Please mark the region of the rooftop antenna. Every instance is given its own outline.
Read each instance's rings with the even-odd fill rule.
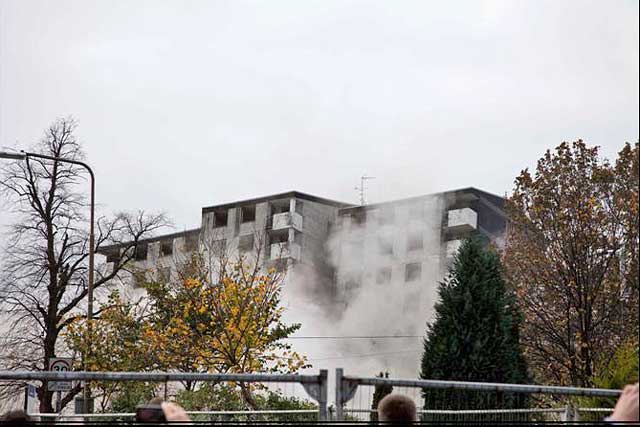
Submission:
[[[365,205],[366,203],[365,193],[366,189],[366,181],[369,180],[374,179],[376,178],[365,174],[361,176],[360,181],[360,187],[356,186],[355,189],[359,192],[360,202],[361,205]]]

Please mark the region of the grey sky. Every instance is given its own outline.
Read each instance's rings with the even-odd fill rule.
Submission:
[[[515,175],[561,141],[582,138],[603,147],[603,153],[611,158],[624,142],[638,140],[638,3],[634,1],[475,1],[461,2],[391,1],[144,1],[48,1],[0,0],[0,146],[24,148],[40,137],[44,128],[56,117],[71,114],[79,120],[78,135],[97,174],[98,201],[110,209],[166,210],[180,229],[199,226],[201,206],[293,189],[345,201],[357,202],[355,187],[362,172],[377,176],[368,190],[372,202],[472,185],[501,195],[510,190]]]

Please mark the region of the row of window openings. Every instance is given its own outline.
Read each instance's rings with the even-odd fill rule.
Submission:
[[[256,218],[256,205],[250,205],[248,206],[244,206],[237,208],[239,213],[239,223],[245,223],[254,222]],[[228,225],[228,209],[214,211],[211,217],[212,227],[224,227]],[[290,211],[290,203],[288,199],[287,201],[279,203],[273,203],[269,205],[270,209],[271,215],[288,212]],[[303,201],[296,200],[295,212],[302,213]]]
[[[424,247],[423,238],[422,234],[417,234],[408,237],[406,247],[406,252],[422,251]],[[378,242],[379,255],[393,255],[394,249],[393,241],[385,239],[380,239]],[[363,249],[364,242],[362,241],[352,243],[353,248],[352,251],[356,252]]]
[[[136,246],[134,252],[134,259],[137,261],[142,261],[147,259],[148,253],[148,243],[141,243]],[[159,256],[161,257],[173,255],[173,240],[160,241]],[[197,236],[187,236],[184,240],[184,247],[185,251],[190,252],[197,249],[198,241]],[[117,260],[118,254],[114,253],[107,256],[107,262],[113,262]]]
[[[154,277],[152,274],[152,279],[160,283],[166,283],[170,282],[171,278],[171,267],[161,267],[156,270]],[[149,281],[149,277],[145,271],[137,271],[132,274],[134,288],[139,288]],[[287,268],[286,260],[278,259],[273,262],[272,266],[279,272],[285,272]]]
[[[376,211],[377,222],[381,225],[393,224],[396,220],[396,214],[395,209],[391,208],[381,209]],[[425,216],[425,209],[423,205],[414,205],[409,208],[409,220],[423,220]],[[352,222],[358,225],[364,225],[367,221],[367,211],[363,210],[359,210],[351,214],[351,218]]]
[[[238,249],[243,252],[252,251],[254,248],[254,235],[248,235],[240,236],[239,240]],[[136,247],[134,257],[136,261],[143,261],[147,259],[148,251],[148,244],[141,244]],[[173,241],[161,242],[160,249],[160,256],[170,256],[173,252]],[[269,245],[278,243],[285,244],[288,242],[288,235],[276,235],[269,239]],[[224,251],[226,248],[226,240],[218,240],[213,242],[212,249],[216,251]],[[185,242],[185,250],[189,252],[195,250],[197,246],[197,240],[188,238]],[[294,237],[294,243],[302,244],[302,237],[301,233],[296,233]],[[107,262],[116,262],[118,257],[117,254],[111,254],[107,256]]]
[[[160,283],[168,283],[171,279],[171,267],[161,267],[156,270],[155,276],[151,275],[151,279],[156,281]],[[132,274],[133,280],[133,286],[136,288],[142,287],[145,283],[149,281],[149,278],[145,271],[137,271]]]
[[[415,263],[409,263],[405,265],[404,277],[404,281],[408,283],[418,281],[422,278],[422,264],[418,262]],[[390,283],[392,278],[392,267],[385,267],[378,270],[376,276],[376,283],[381,285]],[[348,289],[355,288],[360,286],[360,281],[357,279],[351,279],[347,281],[346,286]]]

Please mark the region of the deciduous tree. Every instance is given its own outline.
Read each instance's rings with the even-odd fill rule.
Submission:
[[[509,221],[508,234],[504,259],[510,279],[516,287],[519,304],[526,318],[523,333],[527,359],[541,382],[582,386],[591,386],[595,365],[610,358],[622,342],[638,333],[638,144],[624,146],[614,165],[600,159],[597,147],[590,147],[580,140],[572,143],[562,143],[554,151],[548,150],[538,162],[534,174],[525,169],[516,179],[514,190],[506,205]]]
[[[67,346],[60,338],[68,327],[78,318],[86,315],[84,304],[87,294],[88,240],[86,211],[88,211],[87,192],[82,190],[84,170],[72,164],[29,157],[26,161],[3,163],[0,190],[11,206],[17,220],[11,227],[2,252],[0,275],[0,309],[5,319],[8,341],[3,342],[0,360],[3,369],[47,370],[50,357],[69,355]],[[109,270],[97,268],[94,286],[97,292],[121,273],[132,258],[137,243],[167,223],[163,215],[121,214],[111,218],[101,217],[97,219],[95,246],[96,252],[105,244],[122,244],[122,255]],[[47,129],[43,138],[31,151],[49,156],[71,160],[82,160],[85,156],[74,134],[77,125],[73,119],[58,119]],[[52,393],[44,380],[37,389],[41,412],[53,412]],[[78,383],[62,400],[63,408],[81,390]],[[16,393],[21,385],[16,383],[3,388],[1,398]]]

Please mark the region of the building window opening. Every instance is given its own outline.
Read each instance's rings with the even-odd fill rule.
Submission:
[[[357,289],[361,287],[361,280],[359,276],[351,276],[344,281],[345,290],[349,293],[356,291]]]
[[[422,267],[421,263],[410,263],[406,264],[405,271],[405,282],[412,282],[420,280],[422,271]]]
[[[274,268],[276,272],[281,274],[287,272],[287,267],[288,267],[286,259],[277,259],[272,263],[272,268]]]
[[[119,249],[115,248],[117,249],[111,250],[110,249],[106,256],[106,262],[109,263],[115,263],[119,262],[120,258],[120,253]]]
[[[405,312],[412,313],[416,313],[419,311],[420,305],[420,299],[419,295],[415,295],[409,294],[411,295],[406,295],[403,304],[403,308]]]
[[[160,242],[160,256],[167,256],[172,255],[173,251],[173,240],[165,240]]]
[[[352,224],[359,226],[365,225],[366,221],[366,213],[364,209],[359,209],[354,212],[351,215]]]
[[[248,252],[253,250],[254,248],[254,238],[253,234],[249,234],[251,235],[246,235],[240,236],[239,241],[238,248],[240,252]]]
[[[414,204],[416,205],[411,205],[409,208],[409,218],[415,220],[423,220],[425,211],[424,206],[423,204]]]
[[[226,241],[225,239],[221,239],[219,240],[214,240],[211,244],[210,250],[214,253],[214,254],[219,255],[225,254],[226,250]]]
[[[422,251],[423,249],[423,237],[422,233],[416,233],[408,236],[407,241],[407,250],[408,252],[415,251]]]
[[[269,236],[269,240],[270,244],[283,244],[288,242],[288,230],[281,230],[278,232],[271,232]]]
[[[214,211],[213,216],[213,227],[226,227],[228,223],[228,213],[226,209],[222,209],[220,210]]]
[[[241,207],[241,222],[244,223],[251,222],[255,221],[256,213],[256,206],[254,205],[250,205],[252,206],[247,206]]]
[[[380,225],[387,225],[394,224],[395,222],[395,210],[392,208],[385,208],[387,209],[382,209],[378,210],[378,221]]]
[[[380,255],[392,255],[393,253],[393,241],[392,241],[388,239],[380,238],[378,244],[379,242],[379,251]]]
[[[147,256],[148,249],[148,245],[145,243],[139,243],[135,248],[135,260],[137,261],[141,261],[146,260]]]
[[[167,283],[170,281],[171,275],[171,268],[169,267],[162,267],[158,269],[158,281],[161,283]]]
[[[196,234],[193,234],[185,236],[184,240],[185,242],[184,247],[185,245],[185,251],[190,252],[197,250],[198,246],[198,235]]]
[[[132,276],[133,282],[133,287],[136,288],[140,288],[144,286],[146,282],[146,275],[144,271],[137,271],[133,273],[133,278]]]

